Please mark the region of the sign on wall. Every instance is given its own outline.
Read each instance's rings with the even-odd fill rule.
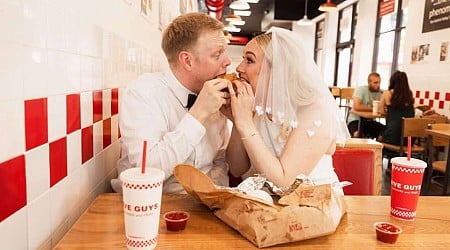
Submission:
[[[422,33],[448,28],[450,28],[450,0],[425,0],[425,6],[423,22]]]

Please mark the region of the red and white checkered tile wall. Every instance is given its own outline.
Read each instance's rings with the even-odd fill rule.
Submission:
[[[117,118],[118,109],[119,88],[101,90],[27,100],[23,101],[23,113],[25,149],[23,153],[0,163],[0,192],[3,196],[0,208],[0,222],[25,206],[40,194],[37,190],[45,191],[57,184],[68,175],[70,167],[77,168],[68,160],[78,159],[80,166],[90,160],[98,153],[105,149],[119,138]],[[37,176],[41,177],[36,181]]]
[[[427,105],[436,110],[437,112],[444,113],[448,112],[450,109],[450,92],[437,91],[421,90],[416,90],[415,93],[415,99],[416,104],[423,105]]]

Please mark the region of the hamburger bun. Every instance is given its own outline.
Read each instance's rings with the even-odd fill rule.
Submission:
[[[234,91],[237,91],[237,87],[236,86],[233,82],[234,80],[238,80],[240,79],[237,75],[236,73],[227,73],[217,76],[217,78],[229,80],[232,84]],[[228,92],[228,89],[223,89],[225,90],[221,90],[227,92]]]
[[[239,77],[235,74],[237,73],[227,73],[217,76],[217,78],[226,79],[232,82],[233,81],[235,80],[239,80]]]

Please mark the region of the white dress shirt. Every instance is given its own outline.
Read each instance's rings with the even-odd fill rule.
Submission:
[[[185,191],[173,175],[173,168],[178,164],[191,164],[209,176],[215,184],[228,187],[228,166],[225,160],[225,151],[229,138],[229,131],[227,127],[226,118],[220,111],[210,117],[204,125],[189,114],[186,107],[190,91],[183,86],[175,77],[172,71],[158,73],[144,74],[134,81],[130,83],[120,96],[119,123],[121,138],[121,157],[117,163],[118,174],[131,167],[140,167],[142,158],[143,139],[147,140],[147,161],[146,166],[162,169],[165,173],[163,192],[168,193],[179,193]],[[114,191],[121,191],[120,181],[116,179],[111,181]]]

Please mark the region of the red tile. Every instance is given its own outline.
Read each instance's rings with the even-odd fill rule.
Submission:
[[[423,105],[424,103],[424,99],[419,99],[419,104]]]
[[[446,93],[445,95],[445,99],[446,101],[450,101],[450,93]]]
[[[416,90],[416,98],[419,98],[420,96],[420,91],[418,90]]]
[[[5,162],[0,163],[0,192],[1,196],[0,215],[0,222],[7,218],[14,213],[19,210],[27,204],[26,191],[26,180],[25,163],[25,159],[24,155],[22,155]]]
[[[428,106],[431,108],[433,108],[434,101],[433,100],[429,100],[429,102]]]
[[[47,98],[39,98],[41,99],[25,100],[25,130],[26,150],[29,150],[48,142],[48,121],[47,102]]]
[[[429,91],[425,91],[425,97],[427,100],[430,96],[430,92]]]
[[[119,97],[118,93],[118,89],[116,87],[115,89],[111,89],[111,115],[119,114],[118,113],[118,101],[119,103],[118,97]]]
[[[92,125],[90,126],[82,129],[81,137],[82,136],[81,140],[82,146],[81,144],[82,150],[82,163],[84,163],[93,157],[93,127]]]
[[[438,104],[439,109],[444,109],[444,101],[439,101],[439,106]]]
[[[66,107],[67,121],[66,119],[67,134],[69,134],[81,128],[81,121],[80,100],[80,94],[72,94],[66,96]]]
[[[93,121],[94,123],[99,121],[103,119],[103,105],[102,90],[97,90],[99,91],[93,91]]]
[[[439,100],[440,92],[435,92],[434,98],[435,100]]]
[[[111,118],[109,118],[103,121],[103,149],[110,145],[111,143]]]
[[[67,176],[67,149],[66,136],[60,139],[49,144],[49,148],[50,170],[50,187],[52,187],[65,177]]]

